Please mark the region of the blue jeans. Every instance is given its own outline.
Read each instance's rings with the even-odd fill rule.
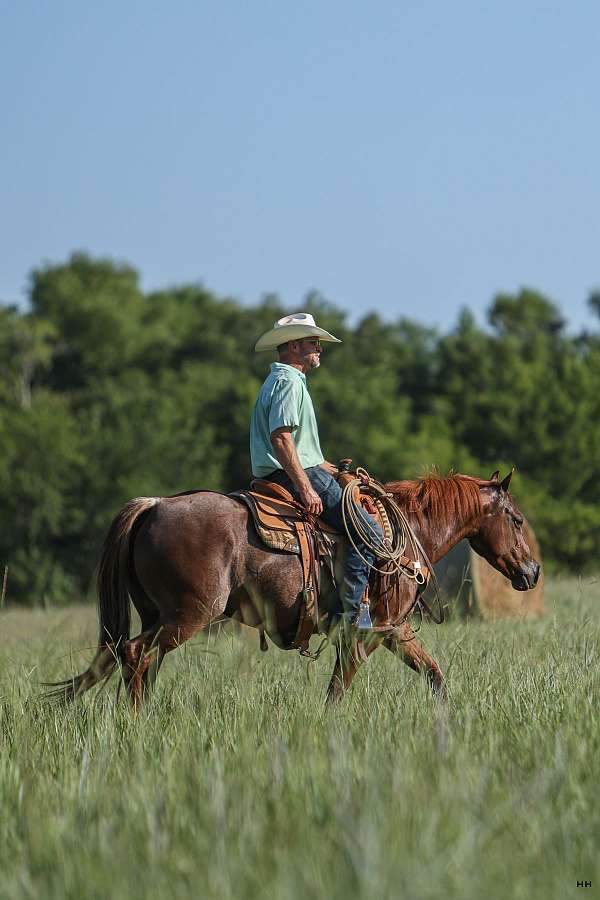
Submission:
[[[368,581],[369,573],[369,564],[375,563],[376,555],[360,539],[356,532],[349,523],[350,530],[357,549],[348,540],[345,564],[344,583],[340,599],[342,604],[332,610],[332,615],[338,615],[342,612],[350,614],[357,612]],[[337,481],[329,473],[319,466],[304,469],[313,488],[322,501],[323,509],[321,517],[326,524],[345,534],[341,505],[342,491]],[[378,523],[362,507],[355,504],[354,508],[371,540],[376,545],[380,543],[384,535]],[[298,500],[298,494],[291,480],[283,470],[277,470],[266,477],[273,481],[288,489]]]

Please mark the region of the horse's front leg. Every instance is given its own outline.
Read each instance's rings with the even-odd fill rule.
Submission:
[[[444,680],[440,667],[426,651],[416,636],[410,624],[405,622],[388,635],[383,642],[385,647],[393,653],[399,655],[408,666],[418,673],[426,675],[433,694],[441,699],[445,699],[446,695]]]
[[[326,697],[326,703],[332,704],[340,701],[349,687],[357,671],[369,655],[381,644],[381,636],[372,635],[364,641],[361,640],[361,647],[357,640],[348,640],[348,636],[342,633],[336,645],[336,660]]]
[[[350,654],[346,652],[344,647],[339,641],[336,645],[336,661],[329,685],[327,690],[326,701],[329,704],[337,703],[342,699],[354,676],[359,666],[359,662]]]

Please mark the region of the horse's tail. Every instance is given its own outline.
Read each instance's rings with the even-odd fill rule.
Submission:
[[[97,575],[99,630],[98,649],[89,667],[82,673],[64,681],[45,685],[53,689],[45,694],[45,698],[72,701],[100,682],[109,678],[119,664],[121,645],[129,638],[130,626],[129,583],[128,566],[132,532],[137,524],[141,524],[140,517],[157,504],[160,498],[152,497],[143,497],[129,501],[120,511],[112,522],[104,542]]]

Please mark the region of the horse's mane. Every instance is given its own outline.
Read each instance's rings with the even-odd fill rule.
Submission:
[[[387,491],[394,495],[394,499],[407,514],[414,514],[420,521],[427,519],[442,521],[458,517],[462,519],[481,514],[482,508],[482,498],[479,488],[490,483],[482,479],[455,473],[442,476],[432,471],[421,479],[390,482],[385,486]]]

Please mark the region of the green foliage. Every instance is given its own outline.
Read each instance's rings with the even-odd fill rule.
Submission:
[[[107,260],[93,260],[82,252],[72,256],[68,264],[60,266],[50,266],[32,273],[31,306],[36,316],[51,323],[61,337],[55,348],[51,384],[62,389],[81,387],[92,376],[99,373],[114,372],[127,365],[143,347],[144,334],[141,330],[141,318],[144,305],[143,298],[139,290],[137,273],[128,266],[118,266]]]
[[[0,308],[0,370],[3,375],[0,385],[2,401],[7,407],[14,406],[28,407],[31,402],[31,389],[34,378],[48,370],[52,364],[54,345],[57,333],[51,321],[31,315],[22,315],[14,307]]]
[[[0,422],[0,442],[2,457],[0,468],[0,528],[1,542],[0,561],[9,566],[11,597],[27,603],[67,602],[73,599],[74,583],[73,574],[79,539],[85,526],[85,518],[82,514],[79,493],[84,464],[79,426],[65,397],[40,388],[34,395],[30,407],[5,410]]]
[[[9,600],[25,603],[67,602],[88,592],[104,534],[113,515],[130,496],[167,494],[199,487],[229,491],[249,481],[248,424],[254,400],[273,356],[253,353],[254,340],[286,311],[274,295],[251,308],[214,295],[200,285],[186,285],[144,296],[133,268],[77,252],[65,263],[33,271],[29,311],[0,307],[0,569],[9,565]],[[433,466],[487,476],[500,465],[518,467],[515,489],[542,542],[545,562],[577,571],[596,566],[600,548],[600,335],[592,332],[570,337],[556,305],[533,290],[522,290],[517,296],[499,295],[489,309],[489,329],[480,328],[467,310],[450,333],[440,334],[406,318],[387,324],[374,312],[350,328],[344,313],[315,292],[302,303],[328,329],[342,338],[342,345],[325,347],[322,367],[309,378],[325,452],[331,461],[348,455],[384,480],[418,476]],[[588,300],[593,311],[600,311],[596,292]]]

